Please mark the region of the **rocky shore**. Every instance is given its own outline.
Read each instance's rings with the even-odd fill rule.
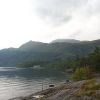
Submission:
[[[38,92],[34,94],[32,94],[26,97],[21,97],[10,99],[11,100],[100,100],[100,78],[96,79],[93,79],[80,81],[76,82],[66,83],[56,87],[48,89]]]

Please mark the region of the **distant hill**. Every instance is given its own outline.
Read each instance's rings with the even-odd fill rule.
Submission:
[[[43,46],[41,45],[45,45],[45,43],[33,41],[30,41],[24,44],[19,47],[20,50],[25,51],[29,50],[29,51],[37,48]]]
[[[71,39],[57,39],[51,42],[52,43],[65,43],[63,42],[68,43],[79,43],[80,41],[79,40]]]
[[[11,48],[0,50],[0,66],[16,66],[20,63],[27,61],[52,61],[60,59],[67,59],[65,60],[69,59],[72,59],[76,57],[77,55],[81,57],[86,55],[93,51],[95,47],[100,47],[100,40],[90,41],[85,41],[81,42],[83,41],[73,40],[60,40],[60,42],[59,39],[55,42],[49,43],[44,43],[40,42],[30,41],[22,45],[18,48]],[[58,43],[57,41],[59,41]],[[67,42],[64,42],[65,41]]]

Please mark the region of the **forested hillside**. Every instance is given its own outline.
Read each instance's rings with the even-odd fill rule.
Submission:
[[[90,41],[77,41],[76,39],[76,43],[74,39],[71,43],[71,40],[70,42],[69,40],[64,42],[60,41],[62,42],[56,41],[57,42],[46,43],[30,41],[22,45],[18,48],[11,48],[0,50],[0,66],[16,66],[21,63],[29,61],[38,62],[36,61],[43,62],[41,61],[50,62],[57,60],[62,60],[73,59],[77,57],[75,56],[81,57],[85,56],[90,53],[96,48],[94,47],[100,47],[100,40]],[[73,43],[74,40],[75,43]]]

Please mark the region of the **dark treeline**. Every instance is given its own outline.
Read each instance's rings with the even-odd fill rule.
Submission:
[[[80,66],[88,66],[97,70],[98,71],[100,71],[100,48],[98,47],[96,47],[95,50],[86,57],[84,57],[80,59],[79,58],[79,62]]]
[[[79,57],[77,54],[75,59],[63,60],[59,60],[55,61],[52,63],[46,64],[49,66],[53,68],[60,69],[61,70],[62,69],[63,70],[71,68],[75,70],[76,68],[85,67],[89,67],[95,70],[100,71],[100,48],[98,47],[96,47],[95,50],[88,55],[83,57]]]
[[[50,68],[54,68],[59,70],[63,70],[71,68],[75,70],[76,68],[89,66],[90,67],[99,71],[100,71],[100,48],[98,47],[96,47],[95,50],[88,55],[83,57],[78,57],[80,56],[76,55],[76,58],[67,60],[63,59],[65,60],[59,59],[55,60],[50,62],[51,61],[28,61],[20,63],[18,66],[23,67],[31,67],[35,65],[41,65],[41,67],[44,66],[42,67]]]

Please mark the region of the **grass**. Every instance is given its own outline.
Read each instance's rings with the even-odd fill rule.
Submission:
[[[100,83],[98,81],[97,83],[95,79],[89,79],[91,80],[87,80],[75,94],[75,96],[86,96],[84,95],[90,96],[95,95],[96,91],[96,90],[100,90]]]

